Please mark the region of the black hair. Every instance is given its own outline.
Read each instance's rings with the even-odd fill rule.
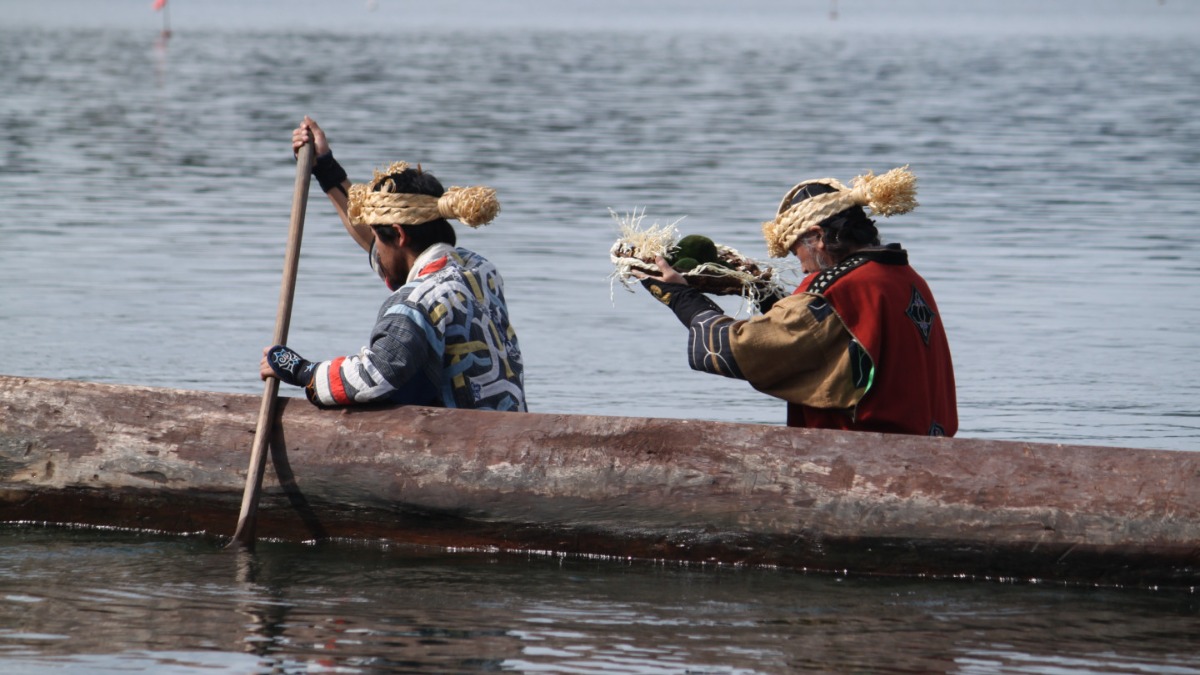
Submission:
[[[436,177],[419,169],[407,168],[403,171],[391,174],[379,181],[374,191],[378,191],[381,186],[390,182],[393,187],[388,192],[404,194],[419,194],[440,197],[445,193],[445,189]],[[445,218],[439,218],[417,225],[398,225],[404,232],[408,241],[407,246],[418,253],[435,244],[442,243],[456,246],[456,234],[452,225]],[[378,237],[391,246],[399,237],[392,226],[372,226]]]
[[[877,246],[881,243],[875,221],[867,217],[865,212],[861,206],[852,206],[825,219],[819,224],[826,249],[835,259],[840,260],[853,251],[866,246]],[[820,183],[811,183],[799,189],[792,198],[789,206],[793,206],[805,200],[820,194],[835,192],[836,188]]]

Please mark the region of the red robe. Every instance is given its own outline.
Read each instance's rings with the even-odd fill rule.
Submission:
[[[867,392],[855,407],[849,410],[820,409],[788,402],[788,426],[795,426],[930,435],[954,436],[958,428],[955,384],[951,356],[943,323],[933,295],[924,279],[909,265],[870,261],[840,276],[822,291],[810,289],[820,274],[809,275],[797,288],[796,293],[818,292],[826,298],[846,327],[870,357],[869,371],[863,374],[871,379]]]

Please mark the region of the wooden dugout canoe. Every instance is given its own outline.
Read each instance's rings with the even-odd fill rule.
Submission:
[[[258,513],[258,538],[289,541],[347,539],[658,560],[741,564],[865,574],[946,576],[1190,588],[1200,579],[1200,453],[840,432],[692,420],[450,410],[415,407],[366,410],[320,410],[301,399],[283,399]],[[229,537],[236,524],[259,399],[248,395],[0,376],[0,523],[76,524]]]

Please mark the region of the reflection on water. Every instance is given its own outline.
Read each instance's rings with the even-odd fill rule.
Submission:
[[[1128,672],[1144,670],[1197,673],[1198,604],[1195,596],[1165,597],[1153,592],[962,583],[808,576],[789,572],[484,554],[445,554],[417,549],[265,545],[253,556],[220,550],[206,541],[7,530],[0,532],[0,648],[0,663],[42,671],[56,666],[85,673],[174,667],[180,672],[205,672],[206,667],[239,672],[455,672],[485,670],[561,672],[723,673],[814,671],[861,672]],[[77,574],[69,563],[86,559],[93,574]]]

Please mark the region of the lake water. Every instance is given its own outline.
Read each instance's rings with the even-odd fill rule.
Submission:
[[[765,255],[758,227],[795,181],[910,165],[920,179],[920,209],[879,223],[884,240],[902,242],[937,295],[956,358],[962,437],[1200,450],[1200,384],[1192,373],[1200,348],[1200,4],[1176,0],[957,2],[946,0],[498,2],[169,2],[171,39],[147,0],[0,2],[0,373],[258,394],[257,362],[272,333],[294,177],[288,135],[304,113],[318,119],[353,180],[395,160],[418,162],[449,184],[495,186],[504,210],[486,229],[459,228],[460,242],[498,263],[525,356],[531,410],[782,423],[784,406],[737,382],[688,371],[683,327],[648,295],[611,285],[608,249],[617,236],[616,214],[645,209],[646,222],[673,222],[753,256]],[[221,553],[210,540],[12,527],[0,531],[0,672],[455,672],[489,670],[572,673],[963,672],[1200,672],[1200,604],[1195,595],[1135,590],[817,577],[782,572],[360,547],[265,547],[249,559]],[[358,350],[386,293],[316,189],[309,208],[289,343],[307,358],[324,359]]]

